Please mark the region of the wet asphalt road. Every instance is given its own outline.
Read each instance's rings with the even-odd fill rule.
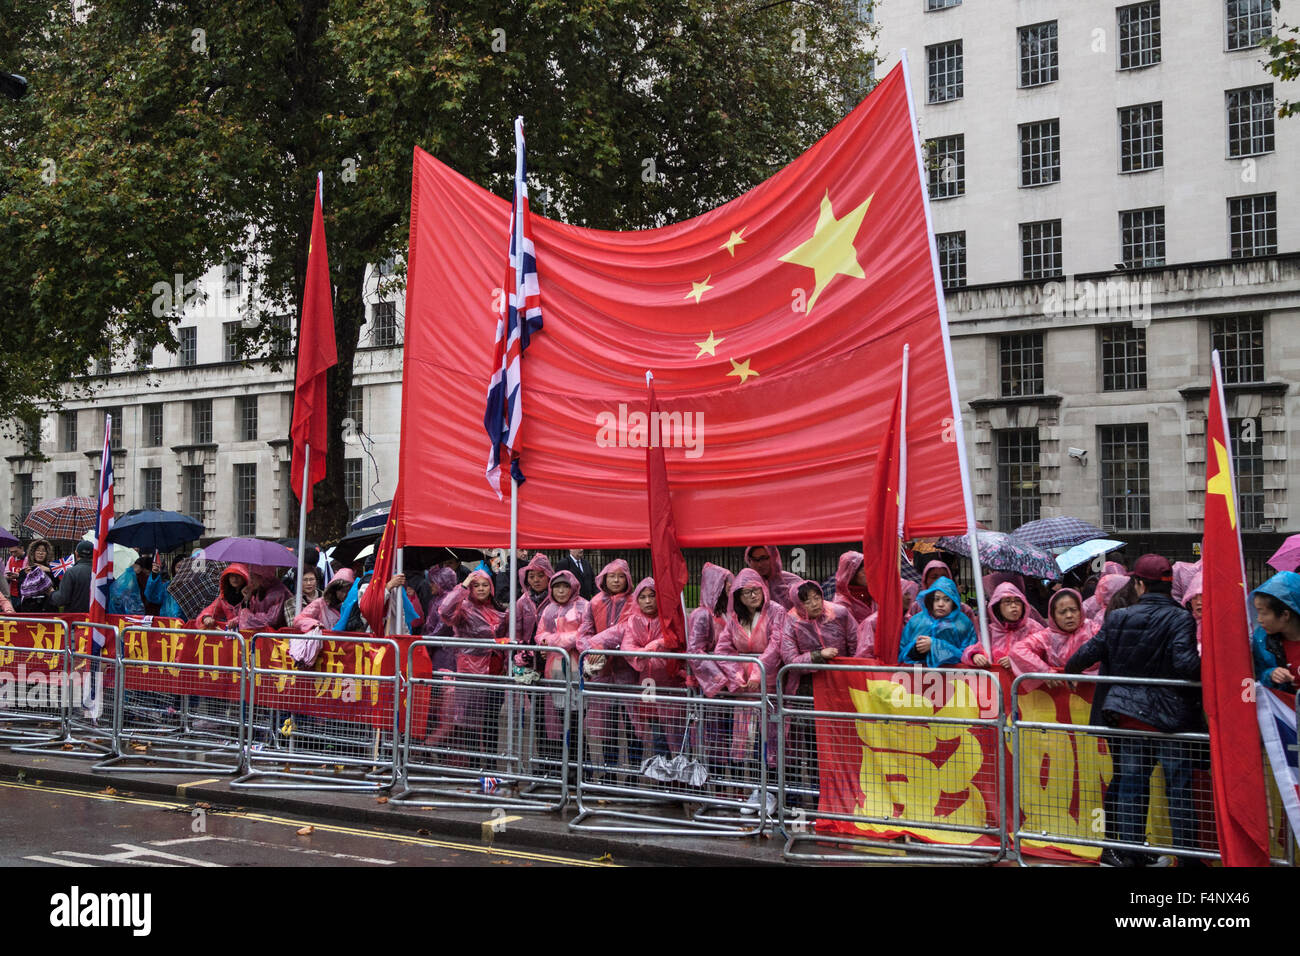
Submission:
[[[146,867],[427,867],[506,866],[515,868],[607,865],[602,862],[550,852],[503,848],[363,825],[315,821],[178,800],[81,788],[70,784],[0,781],[0,866],[73,868],[117,866]]]

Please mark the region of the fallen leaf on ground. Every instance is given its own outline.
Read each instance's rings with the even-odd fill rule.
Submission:
[[[389,802],[389,798],[385,796],[380,796],[375,799],[378,804],[385,804]]]
[[[311,826],[305,826],[297,831],[297,835],[302,836],[306,836],[312,834],[314,828]]]
[[[431,835],[431,831],[427,829],[423,828],[418,828],[416,832],[418,835],[427,836]]]
[[[99,792],[110,795],[118,794],[117,793],[116,789],[110,786]]]
[[[597,858],[593,858],[593,862],[612,862],[613,860],[612,854],[607,853]]]
[[[211,809],[211,804],[207,802],[196,802],[195,807],[207,810],[207,809]]]

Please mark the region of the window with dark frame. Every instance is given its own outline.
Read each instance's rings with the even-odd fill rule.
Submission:
[[[153,353],[153,349],[145,343],[142,338],[137,337],[133,343],[134,361],[136,370],[140,371],[148,369],[152,365]]]
[[[256,482],[257,463],[234,464],[235,494],[235,515],[236,533],[240,536],[252,536],[256,534],[257,493]]]
[[[189,465],[184,467],[182,476],[184,484],[186,513],[197,520],[204,521],[204,514],[206,483],[203,465]]]
[[[58,495],[61,497],[77,496],[77,472],[60,472],[58,475]]]
[[[934,104],[952,101],[962,97],[964,84],[963,41],[959,39],[926,47],[928,86],[928,102]]]
[[[353,384],[350,389],[348,398],[347,413],[346,417],[353,421],[355,432],[365,433],[364,420],[364,386]]]
[[[190,404],[192,431],[192,443],[197,444],[211,444],[213,439],[212,398],[192,400]]]
[[[162,504],[162,485],[161,468],[145,468],[141,470],[142,507],[146,510],[161,510]]]
[[[240,339],[240,321],[223,323],[223,362],[241,361],[243,357]]]
[[[926,12],[930,12],[955,7],[960,5],[963,0],[926,0]]]
[[[1051,119],[1020,125],[1020,186],[1030,187],[1059,182],[1061,170],[1060,127],[1059,119]]]
[[[1020,224],[1022,252],[1022,279],[1035,279],[1059,277],[1063,272],[1061,219]]]
[[[64,452],[74,452],[78,450],[78,411],[68,410],[60,413],[59,417],[60,429],[60,450]]]
[[[1265,365],[1263,317],[1259,315],[1234,315],[1211,320],[1211,347],[1219,352],[1224,384],[1242,384],[1261,383],[1265,381]]]
[[[1121,211],[1120,216],[1121,240],[1121,260],[1127,268],[1140,268],[1165,265],[1165,212],[1163,206],[1144,209]]]
[[[1271,35],[1273,30],[1271,0],[1227,0],[1226,5],[1227,50],[1232,51],[1256,48],[1263,39]]]
[[[1144,68],[1159,63],[1161,59],[1160,5],[1157,0],[1117,7],[1119,58],[1119,70]]]
[[[363,463],[360,458],[345,459],[344,484],[345,502],[350,518],[358,513],[362,506],[362,469]]]
[[[1002,335],[1000,339],[999,362],[1000,393],[1002,397],[1013,397],[1042,395],[1044,390],[1044,335],[1040,332]]]
[[[159,403],[154,403],[144,406],[145,430],[145,447],[159,447],[163,445],[164,438],[163,417],[163,405]]]
[[[123,406],[114,406],[104,410],[106,414],[111,415],[110,446],[113,449],[123,448],[122,433]],[[102,440],[102,429],[99,433],[100,440]],[[102,426],[102,417],[98,420]]]
[[[376,303],[372,307],[372,325],[371,336],[372,344],[378,347],[390,347],[396,345],[397,336],[396,309],[396,303],[389,301]]]
[[[179,363],[181,367],[189,367],[197,364],[197,329],[193,326],[188,327],[182,327],[178,329],[179,348],[178,349]]]
[[[1109,426],[1098,426],[1103,525],[1107,528],[1130,531],[1146,530],[1150,529],[1150,485],[1148,427],[1146,423]]]
[[[35,455],[41,453],[41,421],[39,416],[31,420],[23,422],[22,429],[22,442],[24,449],[27,454]]]
[[[1264,519],[1264,473],[1263,444],[1260,432],[1261,423],[1258,418],[1229,419],[1229,430],[1231,439],[1233,468],[1237,495],[1237,514],[1240,529],[1244,531],[1258,530]]]
[[[932,201],[964,195],[964,133],[933,139],[926,142],[929,196]]]
[[[32,474],[19,474],[14,476],[15,498],[15,530],[24,534],[28,533],[22,523],[31,511],[34,505],[33,478]]]
[[[1024,88],[1034,87],[1057,81],[1059,77],[1058,46],[1058,31],[1057,20],[1019,27],[1019,87]]]
[[[271,344],[267,346],[267,354],[271,356],[287,356],[293,354],[294,344],[292,334],[292,317],[288,314],[277,314],[268,319],[269,325],[284,337],[281,345]]]
[[[999,525],[1003,528],[1012,529],[1041,517],[1040,476],[1040,445],[1037,428],[999,430],[995,432],[996,438]]]
[[[1228,198],[1230,241],[1230,254],[1233,259],[1265,255],[1275,255],[1277,251],[1277,224],[1276,193]]]
[[[237,411],[241,441],[253,441],[257,440],[258,424],[258,396],[238,396],[237,401]]]
[[[1271,84],[1262,85],[1225,91],[1228,134],[1228,155],[1234,158],[1269,153],[1275,150],[1274,104],[1273,89]]]
[[[1102,390],[1106,392],[1142,390],[1147,387],[1146,330],[1129,324],[1102,326],[1099,330],[1102,372]]]
[[[937,234],[935,238],[939,260],[942,283],[945,288],[958,288],[967,284],[966,234],[964,230],[952,233]]]
[[[242,292],[242,263],[236,262],[228,262],[223,265],[223,293],[225,297],[238,297]]]
[[[1162,103],[1158,102],[1125,107],[1118,110],[1121,164],[1121,172],[1139,172],[1163,167],[1163,114]]]

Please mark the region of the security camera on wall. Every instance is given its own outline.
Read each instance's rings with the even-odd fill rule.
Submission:
[[[1069,457],[1080,465],[1086,467],[1087,461],[1087,450],[1074,447],[1070,447],[1068,450]]]

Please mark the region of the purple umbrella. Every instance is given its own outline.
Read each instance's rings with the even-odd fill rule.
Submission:
[[[1288,537],[1274,555],[1268,559],[1267,563],[1277,571],[1295,571],[1300,568],[1300,533]]]
[[[236,562],[248,565],[262,565],[276,567],[296,567],[298,560],[294,552],[276,542],[253,538],[230,537],[217,542],[204,549],[203,556],[209,560],[229,563]]]
[[[10,547],[18,545],[19,543],[18,539],[8,532],[3,529],[0,529],[0,547]]]

